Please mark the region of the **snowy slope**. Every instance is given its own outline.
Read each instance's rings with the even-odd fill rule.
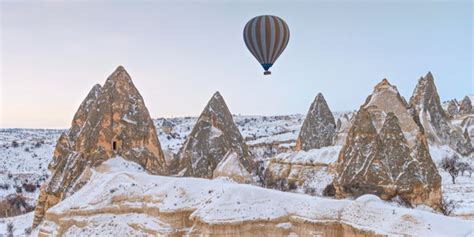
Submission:
[[[425,236],[474,236],[474,222],[444,216],[421,210],[403,208],[391,203],[387,203],[372,195],[365,195],[355,200],[336,200],[271,190],[249,185],[233,183],[226,179],[211,180],[192,178],[179,178],[148,175],[130,165],[126,170],[122,168],[127,161],[118,157],[105,162],[102,166],[93,171],[93,176],[90,182],[76,193],[49,210],[45,221],[38,230],[42,233],[57,234],[60,227],[69,235],[118,235],[125,234],[146,235],[169,234],[179,230],[181,234],[192,233],[205,233],[203,226],[212,226],[214,231],[236,223],[252,223],[257,222],[266,227],[265,231],[271,231],[272,226],[284,226],[296,234],[305,234],[304,229],[292,228],[303,219],[308,227],[324,222],[334,222],[343,223],[356,229],[379,234]],[[191,223],[178,223],[167,218],[166,214],[184,215]],[[87,223],[86,227],[80,224],[71,226],[66,223]]]
[[[303,165],[308,164],[313,164],[311,165],[319,164],[328,165],[333,164],[337,161],[338,155],[342,147],[340,146],[332,146],[328,147],[324,147],[320,149],[314,149],[307,151],[289,152],[276,155],[273,159],[274,160],[281,162],[295,164]]]
[[[460,174],[456,179],[456,184],[452,183],[451,177],[448,172],[440,168],[440,164],[443,158],[451,156],[456,153],[449,146],[446,145],[442,146],[430,146],[430,153],[432,158],[435,162],[438,167],[438,171],[442,178],[442,187],[443,195],[446,199],[455,201],[457,206],[452,215],[461,217],[462,218],[474,220],[474,174],[470,177],[469,172],[465,172],[464,176]],[[460,156],[460,161],[468,163],[474,168],[474,159],[471,157],[464,157]]]
[[[22,194],[26,197],[27,201],[30,205],[34,205],[36,199],[39,193],[39,186],[45,181],[49,174],[47,167],[53,155],[53,151],[57,140],[63,130],[33,129],[0,129],[0,201],[9,195],[15,194],[17,189],[21,189]],[[26,192],[23,186],[25,184],[33,185],[37,187],[34,192]]]

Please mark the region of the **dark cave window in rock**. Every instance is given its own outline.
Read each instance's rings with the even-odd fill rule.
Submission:
[[[115,141],[113,141],[113,150],[116,151],[117,149],[117,142]]]

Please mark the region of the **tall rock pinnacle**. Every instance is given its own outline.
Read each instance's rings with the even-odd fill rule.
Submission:
[[[450,124],[448,115],[446,114],[441,105],[439,96],[434,81],[433,75],[429,72],[425,77],[420,78],[416,87],[410,100],[410,105],[415,111],[424,129],[430,143],[435,144],[442,145],[446,144],[450,146],[458,152],[464,155],[468,155],[473,152],[473,148],[470,142],[465,139],[461,130],[455,127]]]
[[[176,173],[186,176],[209,178],[213,178],[213,173],[218,164],[222,161],[228,152],[232,151],[237,158],[236,158],[246,170],[250,173],[254,172],[255,166],[254,162],[251,157],[247,146],[244,141],[223,98],[218,91],[212,97],[202,112],[191,133],[178,153],[178,164],[173,164]]]
[[[459,112],[462,114],[467,114],[474,113],[474,112],[471,99],[470,100],[469,96],[465,96],[461,102],[459,109]]]
[[[308,112],[304,121],[298,137],[296,143],[296,150],[302,150],[319,149],[319,148],[333,145],[334,139],[336,132],[336,125],[335,120],[332,113],[329,108],[322,94],[318,93],[313,102]]]
[[[156,129],[140,94],[134,85],[129,75],[121,65],[109,77],[102,88],[98,85],[94,86],[80,106],[74,117],[71,128],[61,135],[55,149],[53,159],[49,166],[52,176],[42,187],[35,211],[34,227],[40,223],[46,210],[82,187],[90,174],[86,171],[91,167],[98,166],[104,161],[115,156],[120,156],[126,159],[140,164],[144,169],[153,174],[166,174],[164,156],[157,136]]]
[[[359,196],[365,194],[375,194],[383,199],[388,200],[398,196],[412,205],[425,204],[439,210],[441,201],[441,178],[438,173],[435,165],[431,158],[427,141],[422,129],[410,114],[407,104],[399,94],[395,86],[391,85],[386,79],[375,86],[374,91],[367,99],[356,114],[342,149],[339,155],[334,182],[336,197],[341,198],[351,196]]]

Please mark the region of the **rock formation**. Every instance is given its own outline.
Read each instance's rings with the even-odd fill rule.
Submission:
[[[254,173],[255,169],[255,164],[243,139],[223,98],[218,91],[212,97],[204,109],[190,134],[187,138],[178,154],[177,158],[172,166],[175,174],[186,176],[208,178],[212,178],[214,170],[230,150],[236,153],[239,161],[246,170],[250,173]]]
[[[343,145],[345,141],[350,128],[352,124],[351,118],[350,118],[348,113],[346,113],[338,119],[337,125],[336,128],[336,135],[334,139],[334,145]],[[354,116],[353,113],[352,116]]]
[[[161,125],[161,128],[163,132],[167,134],[171,134],[175,125],[169,120],[167,119],[163,119],[163,121]]]
[[[385,79],[376,85],[373,94],[368,97],[365,103],[356,114],[345,143],[339,155],[336,176],[333,183],[336,191],[336,197],[341,198],[366,194],[374,194],[385,200],[390,200],[397,196],[411,205],[425,204],[439,210],[441,199],[441,179],[431,158],[427,141],[422,129],[410,114],[407,106],[395,87]]]
[[[104,161],[117,155],[140,164],[144,169],[153,174],[166,174],[164,156],[157,136],[156,129],[142,98],[132,81],[129,75],[121,65],[108,77],[102,89],[99,85],[94,86],[79,108],[75,115],[70,129],[61,135],[56,146],[53,159],[49,166],[52,176],[42,187],[35,211],[34,227],[40,223],[46,210],[82,187],[90,175],[89,168],[98,166]]]
[[[449,117],[452,118],[459,113],[459,109],[458,102],[454,99],[452,100],[450,100],[447,105],[446,112]]]
[[[459,107],[459,112],[462,114],[469,114],[474,112],[472,105],[472,102],[468,96],[465,96],[461,102],[461,103]]]
[[[473,148],[469,141],[464,138],[463,133],[460,129],[455,127],[450,124],[449,119],[442,107],[440,101],[434,81],[433,76],[429,71],[425,77],[420,78],[416,87],[410,100],[410,106],[412,107],[424,129],[429,142],[432,144],[442,145],[446,144],[448,145],[463,155],[469,155],[473,150]]]
[[[474,115],[471,115],[464,118],[461,123],[461,127],[464,132],[463,134],[466,139],[470,140],[471,143],[474,147]]]
[[[231,150],[229,150],[213,172],[213,178],[222,177],[227,177],[239,183],[245,183],[249,184],[254,183],[253,177],[241,163],[239,157],[237,153]]]
[[[309,151],[292,151],[284,153],[281,153],[267,160],[267,166],[265,170],[263,182],[265,187],[285,191],[300,192],[312,195],[322,196],[323,189],[332,182],[334,176],[333,167],[337,159],[341,146],[331,146],[318,149],[313,149]]]
[[[318,93],[311,106],[304,121],[297,140],[296,143],[296,150],[303,150],[307,151],[313,149],[319,149],[319,148],[333,145],[334,139],[336,132],[336,125],[335,120],[332,113],[329,108],[322,94]]]

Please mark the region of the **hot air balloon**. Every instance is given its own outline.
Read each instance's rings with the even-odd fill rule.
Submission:
[[[265,71],[263,75],[270,75],[271,73],[269,70],[288,44],[290,34],[288,26],[282,19],[276,16],[268,15],[263,15],[252,18],[246,25],[243,32],[244,42],[249,50],[262,66]]]

